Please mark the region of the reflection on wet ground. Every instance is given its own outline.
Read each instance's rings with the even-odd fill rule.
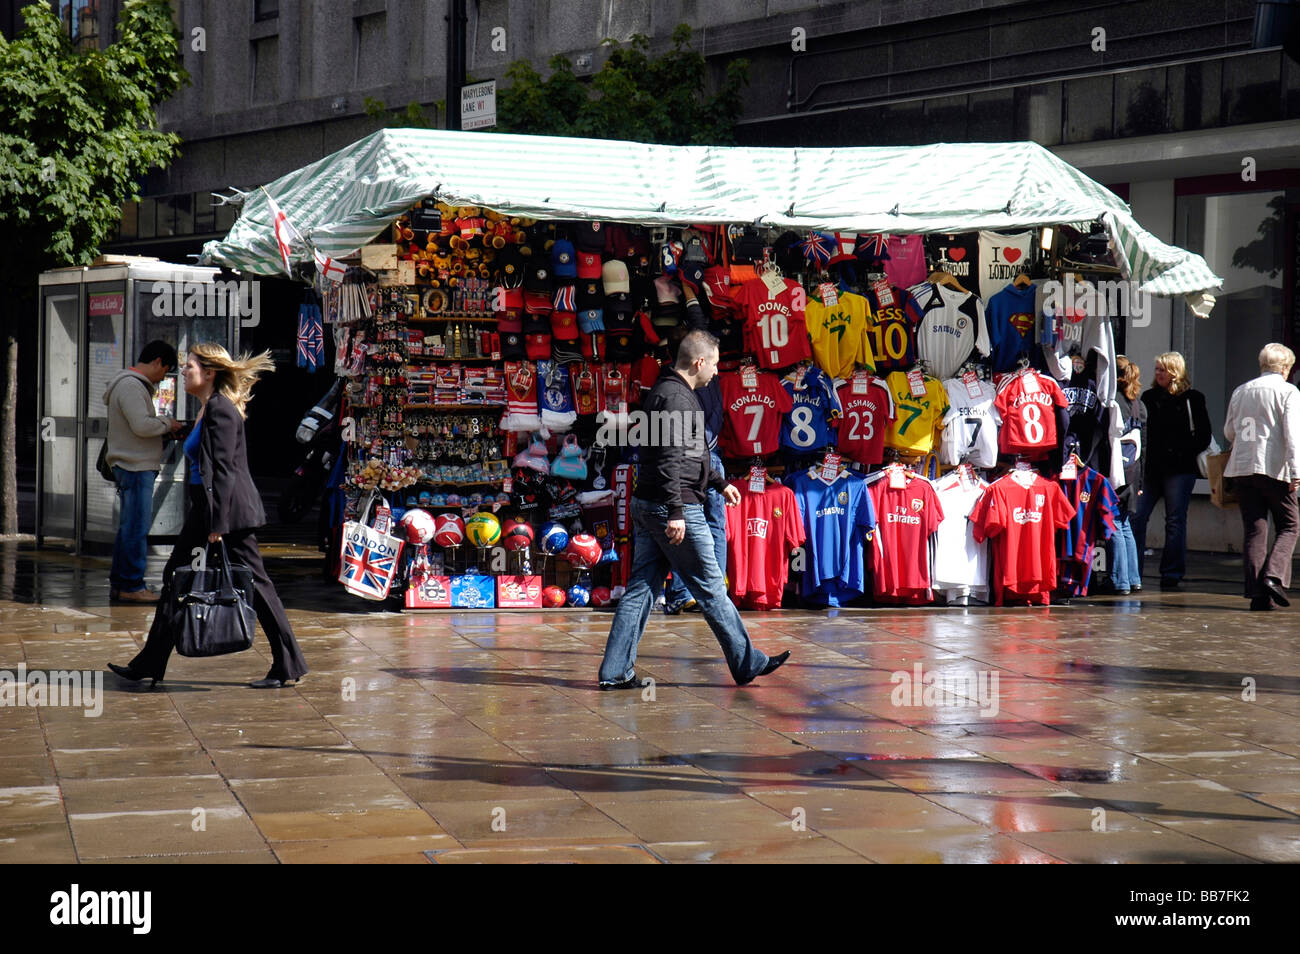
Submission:
[[[78,706],[0,705],[0,861],[493,862],[503,861],[1194,862],[1300,861],[1300,629],[1292,612],[1248,613],[1231,557],[1199,557],[1187,592],[1097,598],[1048,609],[802,612],[745,615],[756,643],[767,652],[793,651],[782,671],[747,689],[731,685],[708,627],[699,616],[652,617],[637,663],[644,689],[600,694],[592,683],[611,617],[600,611],[403,614],[378,610],[321,581],[315,551],[272,542],[265,551],[312,671],[299,688],[254,693],[244,683],[265,673],[270,656],[261,638],[250,653],[208,660],[173,658],[167,680],[152,692],[104,675],[101,715],[88,718]],[[0,670],[102,670],[105,661],[128,661],[142,640],[153,610],[108,604],[106,559],[0,543]],[[166,553],[150,559],[155,581]]]

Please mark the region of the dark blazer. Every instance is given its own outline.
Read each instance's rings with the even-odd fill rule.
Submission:
[[[266,516],[259,493],[252,480],[248,465],[244,420],[231,402],[220,393],[214,393],[207,402],[201,425],[199,462],[203,485],[208,504],[210,532],[224,535],[236,531],[260,527],[266,523]]]
[[[1193,388],[1178,395],[1171,395],[1161,387],[1153,386],[1141,395],[1141,400],[1148,410],[1147,439],[1142,455],[1146,457],[1145,478],[1147,483],[1155,485],[1167,475],[1200,475],[1196,457],[1208,447],[1212,436],[1211,425],[1204,395]]]
[[[696,505],[705,503],[708,488],[712,487],[720,492],[725,488],[725,481],[712,468],[704,426],[704,412],[698,397],[686,381],[669,365],[661,369],[659,379],[641,405],[651,422],[656,421],[655,412],[670,412],[680,421],[698,421],[701,428],[693,435],[682,435],[691,438],[691,442],[670,440],[664,443],[653,440],[640,450],[640,468],[634,496],[647,502],[667,505],[669,520],[682,519],[685,505]],[[653,429],[662,426],[651,423]]]

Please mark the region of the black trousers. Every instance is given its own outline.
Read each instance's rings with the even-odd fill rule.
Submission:
[[[258,620],[267,636],[273,656],[273,664],[267,676],[283,680],[296,679],[309,671],[273,584],[267,574],[252,529],[229,533],[223,537],[231,563],[250,567],[254,580],[254,607]],[[163,587],[159,604],[143,649],[131,662],[131,667],[147,677],[162,679],[170,656],[174,648],[174,637],[166,623],[162,609],[168,602],[175,568],[190,563],[195,548],[206,548],[209,533],[206,506],[201,485],[190,484],[186,486],[189,505],[184,525],[163,573]]]
[[[1249,476],[1232,478],[1234,488],[1237,492],[1244,530],[1243,553],[1245,596],[1253,597],[1263,592],[1262,582],[1265,577],[1277,578],[1285,588],[1290,585],[1293,553],[1300,533],[1300,511],[1295,494],[1291,491],[1288,483],[1265,475],[1255,474]],[[1268,522],[1271,514],[1277,534],[1272,547],[1268,547]]]

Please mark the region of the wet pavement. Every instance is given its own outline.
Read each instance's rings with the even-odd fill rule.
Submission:
[[[101,715],[72,706],[0,706],[0,862],[785,862],[1300,862],[1300,610],[1246,613],[1233,556],[1197,556],[1188,592],[1088,599],[1049,609],[881,610],[744,614],[754,639],[768,654],[792,649],[792,662],[750,688],[732,686],[710,631],[699,616],[653,616],[637,661],[643,689],[601,694],[593,682],[611,615],[597,611],[384,613],[318,580],[318,554],[306,547],[271,543],[265,551],[312,671],[298,688],[258,693],[245,686],[270,665],[263,637],[250,652],[216,659],[173,659],[165,682],[153,691],[104,675]],[[106,661],[128,661],[141,643],[153,609],[108,605],[107,561],[8,541],[0,545],[0,670],[102,670]],[[156,552],[149,577],[156,581],[166,551]]]

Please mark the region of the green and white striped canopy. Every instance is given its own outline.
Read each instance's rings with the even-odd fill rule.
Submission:
[[[291,249],[297,259],[311,262],[311,247],[335,258],[356,251],[422,198],[433,196],[454,205],[479,205],[504,213],[548,220],[584,219],[655,225],[758,222],[776,228],[895,233],[961,232],[1061,224],[1086,225],[1108,214],[1132,276],[1148,291],[1166,295],[1203,291],[1222,285],[1200,256],[1165,244],[1139,227],[1121,198],[1032,142],[948,144],[902,147],[786,148],[671,146],[620,141],[388,128],[264,186],[306,242]],[[201,262],[266,275],[283,273],[266,196],[259,189],[248,194],[239,219],[224,240],[206,244]]]

